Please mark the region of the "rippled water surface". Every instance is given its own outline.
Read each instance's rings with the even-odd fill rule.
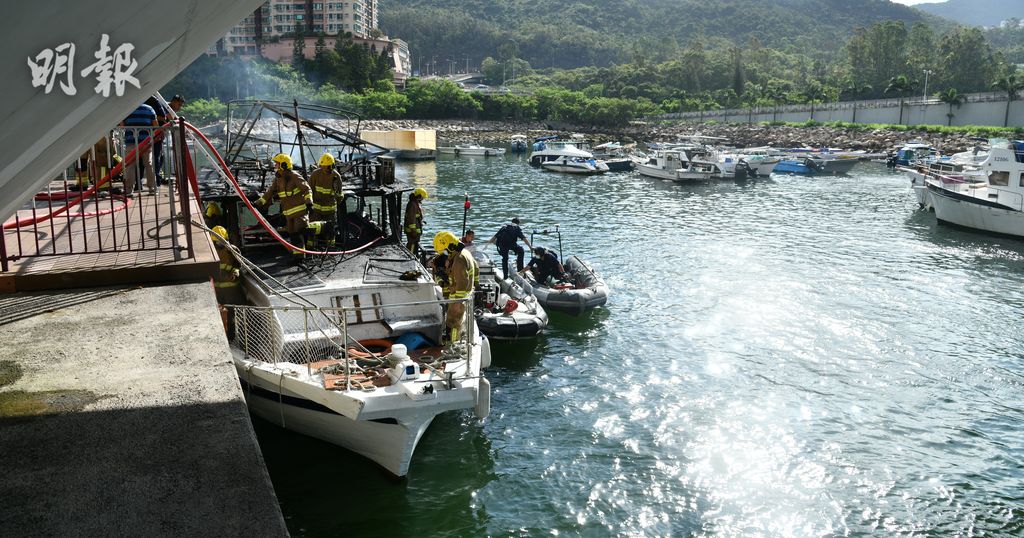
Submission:
[[[469,224],[483,241],[512,216],[522,217],[526,231],[561,225],[564,255],[579,254],[605,277],[613,293],[606,307],[580,319],[554,315],[548,334],[531,343],[493,345],[491,417],[480,423],[467,414],[445,414],[436,420],[419,445],[407,480],[394,482],[368,461],[329,445],[256,421],[257,432],[291,532],[298,536],[610,536],[799,536],[893,534],[1018,536],[1024,531],[1024,242],[936,226],[933,215],[917,210],[908,180],[871,163],[860,163],[851,176],[836,178],[781,176],[748,184],[674,185],[628,173],[585,178],[540,172],[515,156],[494,159],[441,157],[437,162],[399,164],[399,175],[432,194],[424,205],[427,235],[444,228],[461,231],[463,193],[473,198]]]

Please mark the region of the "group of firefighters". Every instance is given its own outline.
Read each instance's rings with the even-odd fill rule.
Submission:
[[[318,161],[319,167],[311,173],[308,184],[293,168],[291,156],[281,153],[273,157],[275,176],[271,186],[254,204],[263,209],[275,199],[279,200],[289,242],[296,248],[292,252],[296,261],[302,261],[307,245],[307,230],[313,229],[314,248],[332,249],[336,242],[335,232],[338,202],[344,198],[341,175],[335,168],[335,157],[325,152]],[[467,246],[472,243],[474,232],[470,231],[461,239],[448,230],[434,235],[433,244],[437,256],[431,263],[441,284],[446,298],[456,300],[470,298],[479,277],[477,264]],[[563,277],[564,270],[552,251],[531,245],[520,230],[518,218],[502,227],[487,243],[496,243],[503,262],[504,274],[508,275],[508,256],[515,251],[517,272],[523,272],[523,249],[516,242],[521,238],[535,253],[528,269],[533,268],[540,282]],[[226,246],[228,235],[225,227],[215,226],[211,232],[223,241],[216,241],[220,264],[220,273],[216,285],[219,302],[223,304],[235,304],[241,301],[237,260]],[[406,209],[403,229],[407,238],[406,246],[413,254],[418,254],[424,224],[422,202],[429,194],[420,186],[411,193]],[[446,341],[457,341],[465,321],[466,301],[449,303],[446,319]]]

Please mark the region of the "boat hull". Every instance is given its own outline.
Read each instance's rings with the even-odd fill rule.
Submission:
[[[452,150],[455,155],[466,156],[482,156],[486,157],[495,156],[500,156],[505,154],[505,149],[499,148],[462,148],[456,147]]]
[[[936,217],[939,221],[986,232],[1017,237],[1024,237],[1024,212],[1009,208],[997,203],[974,199],[970,196],[958,193],[929,184],[927,188],[930,196],[930,201],[934,208]]]
[[[601,174],[607,171],[598,168],[588,167],[581,167],[558,164],[553,162],[541,164],[541,167],[545,170],[555,172],[582,175],[592,175]]]
[[[604,162],[608,168],[608,170],[613,172],[632,171],[634,168],[633,160],[626,158],[619,159],[605,160]]]
[[[489,385],[483,377],[455,378],[447,390],[442,379],[418,380],[408,385],[405,380],[387,387],[378,387],[369,392],[327,390],[318,382],[312,383],[305,377],[306,367],[289,363],[264,363],[246,358],[244,352],[233,348],[232,353],[235,368],[248,406],[253,414],[289,430],[341,446],[373,461],[395,476],[402,477],[408,473],[411,460],[420,438],[435,417],[440,413],[457,410],[475,410],[478,417],[483,418],[489,410]],[[483,339],[474,354],[480,362],[474,371],[489,365],[489,345]]]
[[[309,436],[347,449],[375,462],[393,475],[399,477],[407,475],[415,449],[420,439],[437,414],[429,413],[407,418],[400,422],[392,422],[353,420],[305,400],[297,400],[293,397],[283,398],[280,403],[275,392],[266,389],[260,390],[249,386],[240,373],[240,379],[249,409],[255,416],[294,432]]]
[[[856,159],[848,159],[829,159],[822,161],[824,165],[821,173],[828,175],[837,175],[848,174],[859,161]]]
[[[537,297],[537,301],[547,310],[556,311],[578,316],[586,312],[606,304],[609,292],[607,285],[592,269],[576,256],[570,256],[563,266],[577,284],[575,288],[558,289],[539,284],[533,278],[531,274],[527,272],[528,280],[516,275],[516,283],[526,288]]]
[[[491,339],[513,339],[534,337],[542,333],[549,321],[546,314],[541,308],[537,314],[515,312],[511,314],[505,314],[483,313],[476,316],[476,320],[480,331]]]
[[[437,154],[437,150],[425,149],[417,149],[413,150],[397,150],[394,155],[397,158],[403,160],[428,160],[435,159]]]

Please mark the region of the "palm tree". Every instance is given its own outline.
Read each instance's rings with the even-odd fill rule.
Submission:
[[[840,95],[847,95],[856,100],[861,96],[874,90],[872,85],[865,83],[861,84],[854,81],[851,81],[841,90]],[[852,116],[851,123],[856,123],[857,108],[855,100]]]
[[[778,108],[780,104],[785,104],[787,96],[786,89],[779,85],[773,82],[770,82],[765,86],[764,97],[769,100],[774,104],[773,111],[773,124],[777,121]]]
[[[891,78],[888,85],[884,91],[885,95],[894,92],[899,94],[900,100],[899,105],[900,109],[899,124],[903,124],[903,117],[904,99],[907,94],[915,89],[916,89],[916,82],[909,79],[905,75],[900,75]]]
[[[940,100],[948,104],[949,106],[949,111],[947,114],[948,121],[947,126],[951,126],[952,117],[954,117],[953,110],[954,105],[959,109],[962,104],[966,101],[966,95],[960,92],[955,88],[950,88],[944,92],[940,92],[938,95]]]
[[[821,84],[816,81],[812,81],[804,90],[802,93],[806,101],[811,105],[810,114],[810,121],[814,121],[815,104],[825,102],[829,96]]]
[[[1018,92],[1024,88],[1024,79],[1018,78],[1016,72],[1012,72],[998,78],[991,86],[993,89],[1005,91],[1007,94],[1007,103],[1004,121],[1004,127],[1008,127],[1008,123],[1010,108],[1011,104],[1016,98]]]

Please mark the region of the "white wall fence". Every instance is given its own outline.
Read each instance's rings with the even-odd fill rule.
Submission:
[[[662,115],[658,118],[697,122],[712,121],[738,123],[751,123],[776,121],[789,122],[801,122],[812,120],[819,122],[833,122],[837,121],[867,124],[873,123],[894,124],[900,123],[900,99],[881,99],[817,104],[782,105],[777,107],[767,107],[674,113]],[[978,125],[1003,127],[1006,112],[1007,98],[1006,92],[967,93],[967,100],[958,107],[953,105],[951,118],[946,115],[950,113],[949,105],[935,98],[909,97],[903,100],[902,123],[908,125]],[[1024,127],[1024,102],[1018,98],[1010,105],[1009,127]]]

